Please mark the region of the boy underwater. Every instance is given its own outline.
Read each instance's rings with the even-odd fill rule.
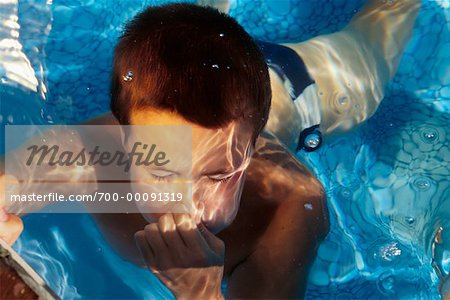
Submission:
[[[115,50],[112,84],[111,114],[91,120],[88,124],[157,125],[186,125],[192,127],[192,170],[194,211],[190,214],[169,214],[146,216],[135,214],[93,214],[94,218],[110,243],[128,260],[147,266],[178,298],[298,298],[303,296],[308,271],[320,242],[328,233],[328,223],[325,194],[319,182],[292,154],[301,149],[312,152],[320,146],[322,134],[349,130],[372,115],[382,99],[384,86],[393,77],[405,45],[409,37],[420,5],[418,1],[369,1],[342,31],[296,44],[277,45],[261,42],[255,43],[236,21],[214,9],[187,4],[175,4],[149,8],[138,15],[128,25]],[[12,244],[24,227],[19,218],[4,211],[0,216],[0,237]],[[174,179],[181,170],[167,170],[153,174],[162,180]],[[226,295],[222,295],[221,284],[224,277],[228,280]]]

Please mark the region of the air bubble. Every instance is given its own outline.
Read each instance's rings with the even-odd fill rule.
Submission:
[[[305,203],[304,206],[305,209],[308,210],[312,210],[313,209],[313,205],[310,203]]]
[[[393,266],[401,263],[401,258],[404,251],[401,245],[395,240],[390,240],[380,239],[374,241],[368,249],[367,258],[367,263],[374,267],[379,266]]]
[[[212,67],[218,69],[220,68],[218,64],[213,64]]]
[[[433,139],[437,136],[432,132],[430,133],[424,133],[424,137],[427,139]]]
[[[319,135],[314,133],[313,133],[309,135],[308,135],[305,140],[305,146],[309,147],[310,148],[316,148],[319,146],[321,139]]]
[[[134,76],[134,73],[132,71],[128,71],[126,75],[124,77],[123,75],[123,80],[127,82],[132,81]]]
[[[14,122],[14,118],[13,115],[8,115],[7,117],[7,121],[10,125],[11,124]]]
[[[433,143],[439,139],[439,135],[436,129],[434,128],[428,127],[421,130],[421,137],[424,142],[429,143]]]
[[[349,198],[353,195],[352,194],[351,190],[348,189],[348,188],[344,188],[341,190],[341,194],[343,197],[348,199]]]
[[[405,218],[405,222],[409,225],[410,225],[414,224],[415,220],[415,218],[410,216],[406,216]]]
[[[389,262],[391,262],[395,260],[402,254],[402,250],[399,247],[397,242],[392,242],[387,244],[380,247],[378,253],[379,257],[383,260]]]
[[[222,33],[219,34],[220,37],[224,37],[224,34]]]
[[[428,190],[431,186],[431,180],[425,177],[419,177],[414,180],[413,185],[418,189],[422,191],[424,191]]]
[[[348,104],[349,100],[347,96],[341,96],[340,98],[339,96],[338,103],[343,106],[344,105]]]

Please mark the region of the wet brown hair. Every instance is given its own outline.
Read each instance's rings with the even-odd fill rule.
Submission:
[[[268,70],[263,55],[249,34],[232,18],[213,8],[179,3],[160,6],[152,6],[141,12],[128,24],[115,49],[114,56],[111,91],[111,110],[121,124],[129,124],[129,114],[134,109],[152,107],[176,112],[189,121],[207,128],[218,128],[236,120],[247,122],[254,125],[255,130],[254,135],[255,139],[266,124],[270,108],[271,92]]]

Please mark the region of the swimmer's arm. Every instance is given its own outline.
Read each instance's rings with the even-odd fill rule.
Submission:
[[[35,151],[41,147],[46,146],[50,149],[56,145],[59,154],[66,152],[79,153],[84,148],[84,144],[81,135],[74,130],[69,130],[64,127],[55,127],[38,133],[30,139],[23,141],[24,144],[15,149],[8,152],[3,159],[6,165],[1,175],[4,183],[4,194],[1,195],[0,202],[0,206],[4,207],[8,212],[13,213],[20,216],[40,210],[48,205],[56,203],[47,201],[13,201],[13,199],[6,199],[7,196],[18,196],[16,197],[39,195],[46,195],[50,193],[55,193],[64,195],[77,194],[89,194],[95,191],[96,187],[96,176],[94,167],[87,164],[80,166],[76,164],[62,168],[57,164],[52,164],[51,161],[55,159],[53,154],[50,151],[43,155],[44,151]],[[80,184],[71,184],[70,181],[78,181]],[[81,182],[91,182],[94,184],[84,184]],[[34,150],[30,147],[37,147]]]
[[[235,268],[230,275],[226,298],[299,298],[303,296],[309,268],[313,260],[320,241],[324,239],[328,231],[328,220],[324,194],[307,196],[302,202],[299,198],[303,195],[294,192],[291,197],[282,203],[278,208],[273,219],[256,249],[247,259]],[[313,210],[305,210],[304,203],[311,203]]]
[[[12,245],[18,238],[23,230],[23,223],[20,218],[14,215],[9,213],[6,211],[3,197],[4,193],[4,176],[0,173],[0,238],[10,245]]]
[[[58,167],[50,167],[47,162],[48,154],[37,170],[35,163],[28,166],[24,165],[24,158],[29,157],[30,153],[24,146],[9,152],[6,157],[0,155],[0,179],[2,180],[4,191],[7,186],[12,189],[14,194],[45,194],[49,193],[72,194],[89,194],[95,191],[97,185],[93,184],[77,184],[76,186],[72,184],[53,184],[50,191],[49,187],[31,183],[34,179],[43,180],[56,180],[60,182],[75,180],[89,182],[96,182],[96,177],[95,168],[90,166],[84,166],[82,169],[74,165],[73,168],[64,167],[62,171],[58,171]],[[45,134],[46,144],[50,146],[58,144],[60,153],[69,150],[75,153],[80,151],[84,146],[82,137],[77,134],[66,137],[62,134],[68,134],[68,131],[63,129],[62,131],[50,130]],[[41,209],[49,203],[45,202],[21,202],[13,203],[6,200],[3,193],[0,197],[0,207],[19,215],[23,215]],[[79,125],[117,125],[118,123],[112,114],[108,113],[89,120],[82,123]],[[115,127],[106,126],[105,133],[120,142],[120,137],[113,136],[117,130],[112,129]],[[27,146],[32,145],[42,145],[41,137],[38,136],[32,140],[27,141]],[[7,171],[5,168],[5,159],[11,163]],[[17,184],[16,179],[21,179],[23,183]],[[5,171],[9,175],[5,178]]]
[[[16,167],[8,169],[8,176],[5,176],[6,171],[5,164],[6,159],[21,161],[19,157],[27,157],[27,150],[21,147],[6,156],[0,155],[0,238],[4,240],[9,244],[13,244],[17,240],[23,229],[23,223],[19,217],[31,212],[40,210],[48,204],[47,202],[20,202],[12,203],[6,199],[6,188],[13,188],[16,194],[36,194],[53,192],[66,194],[71,192],[69,187],[73,188],[73,185],[58,184],[53,186],[52,190],[45,189],[41,191],[38,185],[24,182],[19,185],[16,179],[56,179],[60,181],[77,179],[94,182],[96,180],[96,176],[94,168],[86,168],[80,174],[80,169],[74,169],[71,173],[66,167],[64,172],[59,172],[55,169],[50,168],[46,169],[41,169],[38,175],[32,165],[27,167],[22,164],[11,164]],[[118,124],[114,117],[110,114],[106,114],[86,122],[81,125],[116,125]],[[88,194],[92,192],[94,185],[88,185],[80,186],[79,184],[73,192],[80,194]],[[61,145],[64,138],[60,136],[54,136],[54,140],[49,139],[47,144],[56,144]],[[71,143],[71,150],[76,151]],[[76,143],[81,146],[82,142]],[[71,139],[76,139],[72,135]]]

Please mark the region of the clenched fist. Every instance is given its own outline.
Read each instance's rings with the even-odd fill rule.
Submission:
[[[198,227],[189,214],[165,214],[155,223],[148,224],[142,231],[138,231],[135,235],[137,244],[149,269],[171,290],[177,299],[223,299],[221,291],[225,248],[225,244],[200,223]]]

